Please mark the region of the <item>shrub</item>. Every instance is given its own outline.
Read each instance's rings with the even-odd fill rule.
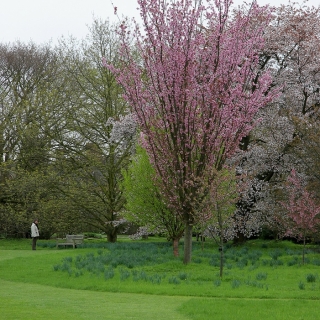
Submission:
[[[225,266],[228,270],[232,269],[233,265],[231,263],[227,263]]]
[[[258,268],[259,266],[259,264],[254,264],[250,266],[248,270],[251,271],[252,271]]]
[[[194,263],[201,264],[202,263],[202,259],[197,257],[196,256],[193,260]]]
[[[148,280],[147,274],[143,271],[132,270],[132,275],[133,281],[137,281],[141,280],[146,281]]]
[[[283,255],[282,251],[280,249],[276,249],[274,250],[269,252],[270,257],[274,260],[275,260],[279,259],[277,258]]]
[[[61,261],[71,264],[73,260],[72,257],[66,257]]]
[[[151,276],[147,279],[152,283],[156,284],[160,284],[162,280],[162,276],[158,274],[156,274]]]
[[[289,266],[293,266],[298,264],[299,258],[300,257],[294,256],[293,255],[292,259],[287,262],[288,267]]]
[[[254,250],[256,251],[249,252],[248,255],[248,259],[252,261],[252,264],[256,263],[260,258],[262,256],[262,252],[260,251]]]
[[[105,280],[112,279],[114,276],[114,270],[110,265],[109,268],[105,270],[104,275]]]
[[[130,272],[127,270],[123,268],[121,268],[119,269],[120,275],[120,280],[123,281],[129,278],[130,276]]]
[[[260,272],[256,275],[256,279],[259,280],[266,280],[267,278],[267,273]]]
[[[220,260],[218,260],[214,258],[213,258],[209,261],[209,265],[215,267],[219,267],[220,265]]]
[[[235,279],[231,282],[231,287],[234,288],[238,288],[241,284],[241,282],[239,280]]]
[[[177,284],[175,285],[180,284],[180,281],[177,277],[173,276],[169,278],[168,281],[170,284]]]
[[[254,287],[263,288],[263,284],[260,283],[256,281],[250,281],[249,279],[245,281],[245,284],[249,286]]]
[[[53,268],[54,271],[59,271],[60,269],[60,265],[56,264],[58,265],[54,265]]]
[[[308,283],[312,283],[316,281],[316,275],[312,274],[307,274],[306,277],[306,279]]]
[[[214,286],[219,287],[221,284],[221,280],[220,279],[216,279],[214,282]]]
[[[281,260],[270,260],[270,266],[280,266],[284,264],[285,263]]]
[[[300,281],[298,286],[300,290],[304,290],[305,288],[305,284],[301,281]]]
[[[320,259],[314,259],[312,262],[313,265],[320,266]]]
[[[246,255],[248,253],[249,249],[248,247],[243,247],[244,248],[241,248],[240,253],[241,257],[243,255]]]
[[[186,280],[187,278],[187,273],[183,272],[180,272],[178,276],[180,280]]]

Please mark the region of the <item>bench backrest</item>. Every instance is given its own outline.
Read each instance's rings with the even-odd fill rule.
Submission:
[[[66,235],[66,240],[69,242],[78,244],[82,244],[84,239],[84,235]]]

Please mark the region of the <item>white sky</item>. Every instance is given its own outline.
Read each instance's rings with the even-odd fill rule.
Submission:
[[[79,39],[84,37],[88,32],[87,26],[92,24],[93,17],[100,18],[104,20],[108,18],[112,21],[116,21],[111,2],[118,8],[118,15],[139,18],[139,12],[136,8],[138,7],[136,0],[0,0],[0,43],[14,42],[18,40],[25,42],[33,41],[37,43],[46,43],[50,41],[57,44],[57,41],[62,35],[66,37],[72,35]],[[288,3],[288,0],[258,0],[258,4],[265,4],[278,5],[281,3]],[[318,6],[320,2],[319,0],[308,0],[308,6]],[[236,0],[236,4],[240,4],[242,0]],[[295,0],[300,3],[303,0]]]

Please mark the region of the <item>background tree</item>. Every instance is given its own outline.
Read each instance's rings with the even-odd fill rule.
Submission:
[[[158,186],[157,177],[154,169],[151,165],[145,150],[142,147],[138,146],[136,155],[134,157],[128,169],[124,174],[124,194],[126,201],[126,211],[125,215],[126,219],[135,223],[140,226],[145,227],[147,232],[156,233],[161,233],[166,235],[168,240],[173,242],[173,252],[175,256],[179,256],[179,241],[183,235],[184,229],[184,225],[179,216],[175,215],[166,204],[161,194]]]
[[[298,176],[295,170],[292,170],[287,182],[288,196],[288,202],[282,202],[283,207],[288,211],[287,236],[295,237],[303,241],[303,249],[302,262],[304,265],[306,238],[315,234],[320,222],[319,218],[320,210],[320,206],[316,202],[314,194],[306,189],[306,187],[303,183],[302,179]]]
[[[205,216],[201,220],[201,224],[203,224],[203,235],[207,237],[213,238],[219,247],[220,257],[220,277],[222,278],[223,274],[224,248],[224,242],[231,240],[235,237],[235,226],[234,213],[236,209],[236,203],[239,197],[240,191],[240,177],[236,175],[235,168],[225,167],[223,170],[212,172],[215,177],[210,186],[209,192],[206,198],[203,202],[203,206],[201,209],[201,214]]]
[[[30,229],[30,223],[39,212],[38,203],[45,200],[48,195],[46,182],[43,178],[50,163],[50,151],[52,147],[52,140],[45,134],[53,126],[55,122],[53,109],[54,105],[52,97],[55,90],[55,80],[58,68],[56,54],[49,45],[37,46],[33,43],[25,44],[17,42],[0,46],[0,110],[1,114],[0,131],[0,174],[1,192],[0,201],[2,208],[1,212],[6,216],[10,215],[10,232],[7,228],[6,232],[23,235]],[[37,217],[40,221],[42,217]]]
[[[293,118],[294,124],[295,122],[296,134],[293,143],[294,152],[299,162],[303,163],[304,170],[305,174],[309,177],[309,181],[308,188],[312,190],[319,199],[320,193],[320,139],[319,106],[314,106],[312,112],[309,116],[304,118],[300,117]]]
[[[282,199],[282,188],[292,167],[298,168],[299,172],[304,172],[310,177],[315,174],[315,170],[307,170],[316,166],[317,161],[307,149],[308,141],[312,142],[311,130],[305,131],[302,127],[306,128],[314,123],[319,103],[319,54],[320,50],[319,27],[319,8],[311,8],[292,3],[274,8],[273,17],[265,32],[266,45],[260,57],[259,65],[262,70],[267,68],[272,72],[273,78],[272,86],[280,89],[281,94],[267,107],[259,111],[257,116],[261,119],[259,123],[242,142],[243,155],[239,154],[240,162],[239,170],[250,177],[252,181],[247,192],[239,202],[237,214],[239,234],[246,236],[259,233],[264,226],[278,234],[284,232],[277,222],[277,213],[282,214],[278,204]]]
[[[161,2],[154,0],[138,0],[145,34],[135,30],[136,44],[141,60],[138,64],[130,54],[127,38],[130,32],[123,23],[122,27],[123,45],[120,52],[123,62],[122,68],[118,69],[107,62],[110,69],[114,71],[125,90],[125,96],[135,113],[144,136],[143,145],[146,149],[161,183],[161,190],[169,206],[183,219],[185,226],[184,263],[191,262],[192,232],[193,225],[197,223],[196,210],[206,194],[200,194],[199,190],[206,190],[205,185],[211,185],[213,177],[206,175],[214,168],[221,169],[226,159],[231,156],[238,147],[240,141],[254,126],[253,118],[258,110],[271,100],[272,95],[266,95],[269,88],[270,78],[264,74],[255,81],[255,72],[258,62],[258,55],[264,46],[262,36],[266,23],[262,18],[266,14],[266,9],[259,9],[255,4],[246,11],[230,14],[230,0],[213,2],[209,0],[206,6],[197,1],[183,1]],[[261,21],[260,27],[252,28],[252,20]]]
[[[59,170],[69,172],[66,178],[67,184],[59,190],[66,196],[68,196],[73,205],[78,207],[78,212],[81,216],[81,220],[86,222],[88,226],[106,233],[109,241],[114,242],[122,226],[120,213],[125,201],[120,186],[122,179],[122,171],[129,163],[135,140],[136,132],[136,126],[126,103],[121,97],[122,91],[113,74],[102,65],[102,57],[119,66],[118,54],[119,42],[115,29],[117,27],[106,21],[95,20],[86,39],[79,43],[74,39],[61,42],[61,57],[64,68],[61,76],[67,79],[64,102],[66,124],[64,129],[60,134],[59,147],[65,155],[64,166]]]

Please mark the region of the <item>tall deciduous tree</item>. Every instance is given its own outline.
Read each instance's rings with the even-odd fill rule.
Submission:
[[[53,112],[55,105],[53,97],[58,90],[56,80],[58,66],[55,51],[48,45],[38,46],[31,42],[27,44],[17,42],[12,44],[0,45],[0,190],[0,204],[4,210],[0,210],[5,218],[4,225],[11,226],[4,231],[10,233],[23,234],[30,229],[30,222],[36,216],[41,221],[39,214],[39,202],[46,201],[49,193],[45,191],[48,186],[45,178],[50,161],[50,151],[53,141],[46,133],[55,126],[57,118],[57,111]]]
[[[66,124],[64,129],[60,134],[60,147],[66,155],[65,165],[68,161],[68,168],[61,168],[62,170],[67,169],[69,181],[63,191],[78,208],[83,220],[90,226],[107,234],[108,241],[115,242],[119,231],[123,228],[119,214],[125,202],[120,186],[122,179],[122,170],[129,164],[136,138],[136,125],[127,104],[121,96],[122,91],[113,74],[102,65],[102,57],[105,57],[114,64],[119,65],[119,59],[117,53],[119,42],[118,36],[115,30],[116,26],[106,21],[95,20],[87,37],[80,42],[73,40],[63,42],[61,52],[64,68],[62,76],[67,78],[65,105],[65,114]]]
[[[205,195],[201,193],[214,177],[207,176],[214,166],[218,171],[238,147],[240,141],[254,126],[253,118],[258,110],[271,100],[271,95],[266,95],[271,80],[267,73],[256,79],[255,72],[258,62],[258,55],[263,47],[262,34],[267,22],[264,18],[267,9],[252,5],[248,10],[234,13],[230,12],[231,0],[208,1],[206,6],[200,1],[183,0],[179,1],[138,0],[144,30],[135,29],[136,47],[141,59],[137,62],[130,53],[127,39],[131,32],[123,23],[122,27],[123,45],[120,53],[123,61],[121,69],[109,66],[116,74],[118,80],[125,89],[125,97],[133,109],[144,136],[143,144],[161,181],[161,190],[168,203],[183,220],[185,224],[184,264],[191,262],[192,236],[192,229],[198,218],[198,207]],[[252,20],[261,22],[259,26],[253,26]],[[113,64],[106,60],[107,65]]]
[[[241,167],[252,179],[251,186],[246,195],[239,203],[237,217],[239,221],[239,232],[246,236],[259,232],[263,223],[280,235],[282,231],[274,213],[279,212],[279,204],[282,194],[281,190],[284,182],[292,167],[313,177],[316,183],[318,173],[317,156],[317,132],[320,95],[320,54],[320,8],[308,7],[306,2],[303,6],[296,3],[290,3],[286,5],[282,5],[274,9],[271,22],[265,30],[266,45],[261,55],[259,64],[261,69],[268,67],[273,75],[272,87],[279,87],[281,93],[276,100],[258,113],[262,120],[259,124],[243,141],[244,154],[241,160]]]

